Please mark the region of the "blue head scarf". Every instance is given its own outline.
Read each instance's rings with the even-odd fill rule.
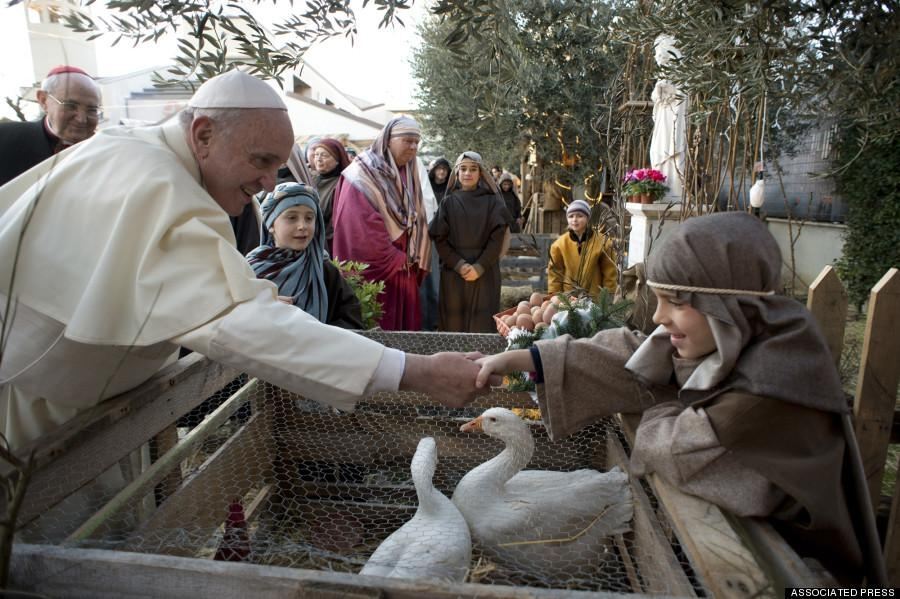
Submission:
[[[323,263],[327,256],[325,249],[325,229],[323,216],[319,206],[316,189],[303,184],[291,182],[277,185],[274,191],[266,196],[262,203],[263,225],[261,235],[261,245],[246,256],[258,278],[272,280],[278,287],[280,295],[292,297],[294,304],[322,322],[327,319],[328,298],[324,280]],[[296,206],[308,206],[315,211],[315,232],[308,246],[302,251],[275,247],[274,239],[269,231],[278,217],[287,209]]]

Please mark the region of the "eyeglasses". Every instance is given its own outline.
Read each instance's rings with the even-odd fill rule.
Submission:
[[[62,101],[56,98],[51,94],[47,92],[47,96],[63,107],[63,110],[68,113],[76,113],[83,110],[88,118],[93,119],[100,119],[103,115],[102,108],[99,106],[86,106],[74,101]]]

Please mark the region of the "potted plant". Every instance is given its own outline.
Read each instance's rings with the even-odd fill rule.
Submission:
[[[623,181],[623,193],[627,196],[631,197],[633,201],[641,203],[650,203],[660,200],[668,189],[668,186],[664,185],[666,178],[660,171],[649,168],[634,169],[627,172]]]
[[[371,329],[377,326],[383,312],[383,306],[377,297],[384,292],[385,281],[370,281],[364,278],[362,274],[369,266],[369,264],[351,261],[341,261],[334,258],[330,261],[339,269],[343,277],[353,290],[360,303],[362,318],[366,329]]]

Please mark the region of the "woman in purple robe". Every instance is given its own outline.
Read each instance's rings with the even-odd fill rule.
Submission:
[[[334,195],[333,220],[333,248],[336,258],[366,263],[370,266],[362,274],[369,280],[385,282],[385,293],[378,298],[383,304],[383,314],[379,325],[386,330],[421,330],[421,312],[419,300],[419,284],[430,269],[431,242],[428,235],[426,214],[415,160],[420,139],[420,126],[411,117],[399,117],[390,121],[370,147],[359,155],[343,172]]]

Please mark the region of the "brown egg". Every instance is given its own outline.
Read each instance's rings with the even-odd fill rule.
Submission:
[[[534,330],[536,331],[548,328],[548,324],[544,322],[539,322],[535,324],[535,326]]]
[[[538,305],[532,305],[530,309],[530,313],[533,315],[536,311],[541,309],[542,308]]]
[[[543,322],[549,325],[552,321],[553,316],[558,312],[556,305],[551,304],[543,313]]]
[[[516,311],[516,315],[523,314],[530,314],[530,309],[531,307],[528,301],[523,301],[518,304]]]
[[[517,318],[516,322],[516,326],[523,329],[530,331],[534,330],[534,321],[530,314],[520,314]]]
[[[544,311],[539,307],[538,306],[536,310],[532,312],[532,317],[535,323],[539,323],[543,321],[543,317]]]
[[[541,307],[544,311],[550,304],[552,302],[548,299],[549,300],[544,300],[541,305]]]
[[[559,296],[555,295],[551,297],[550,301],[552,305],[557,306],[560,304],[561,300]]]
[[[543,295],[539,292],[534,292],[530,297],[530,304],[533,306],[540,306],[543,300]]]
[[[511,327],[516,325],[517,316],[514,314],[503,317],[503,320],[506,325]]]

